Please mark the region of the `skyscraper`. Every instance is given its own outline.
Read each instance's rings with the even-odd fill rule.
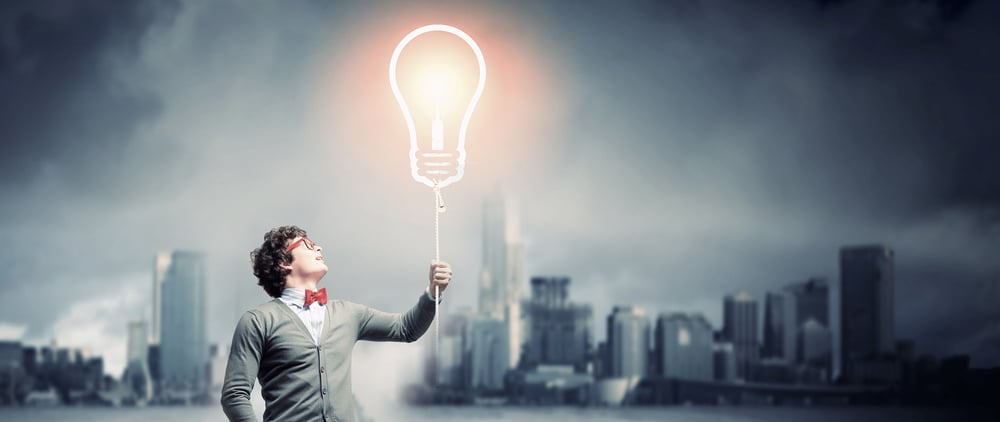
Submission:
[[[29,346],[24,348],[22,357],[23,361],[22,366],[29,375],[34,375],[38,374],[38,361],[37,348]]]
[[[151,325],[149,335],[149,341],[151,345],[158,345],[160,341],[162,314],[162,285],[165,280],[171,264],[171,252],[159,252],[154,257],[153,276]]]
[[[10,341],[0,340],[0,371],[8,368],[19,367],[23,361],[23,357],[24,355],[22,345],[19,341]]]
[[[660,375],[667,377],[695,380],[710,381],[714,379],[713,348],[713,332],[711,326],[702,314],[663,313],[657,319],[654,338],[654,345],[656,364]]]
[[[479,286],[479,314],[490,318],[502,319],[504,315],[503,308],[506,297],[505,285],[506,277],[507,251],[505,235],[505,211],[502,197],[496,196],[488,196],[483,203],[482,265]]]
[[[570,281],[570,277],[541,277],[537,276],[532,278],[531,283],[531,294],[530,299],[532,304],[552,308],[560,308],[568,305],[568,288]]]
[[[507,355],[509,349],[508,344],[507,327],[504,321],[480,316],[469,323],[468,340],[470,344],[470,384],[474,388],[498,390],[503,388],[504,377],[508,368],[509,359]]]
[[[525,345],[522,366],[526,368],[542,365],[571,365],[575,371],[580,372],[586,370],[587,358],[591,343],[592,310],[589,305],[572,304],[568,300],[568,287],[571,280],[567,277],[532,277],[531,282],[532,292],[531,299],[525,303],[526,318],[528,322],[526,333],[528,340]]]
[[[524,247],[520,237],[519,218],[514,202],[505,198],[498,189],[484,200],[482,259],[482,266],[479,283],[479,314],[484,317],[504,321],[507,327],[509,367],[515,367],[523,341],[522,334],[521,288],[524,283]]]
[[[796,326],[800,326],[809,319],[814,319],[823,325],[828,327],[830,326],[829,313],[830,299],[828,282],[825,278],[815,277],[804,282],[791,284],[785,287],[785,290],[790,292],[795,296],[796,310]]]
[[[797,361],[796,352],[797,336],[798,332],[796,296],[791,292],[786,290],[767,292],[765,300],[764,327],[764,341],[762,355],[767,358],[779,358],[788,363],[793,363]]]
[[[800,326],[800,334],[798,344],[799,354],[802,362],[810,366],[829,371],[831,355],[831,335],[830,330],[821,323],[815,319],[810,318]]]
[[[840,251],[841,291],[841,366],[850,379],[853,366],[893,352],[895,343],[893,310],[894,254],[890,248],[882,245],[868,245],[864,246],[844,247]]]
[[[472,310],[467,308],[461,308],[449,313],[447,318],[442,321],[442,326],[439,350],[429,358],[431,365],[427,366],[428,372],[428,383],[434,385],[461,388],[467,387],[471,381],[470,352],[471,345],[470,324],[476,317]]]
[[[517,248],[521,245],[517,217],[512,206],[498,190],[484,200],[483,217],[482,268],[479,289],[479,313],[484,316],[496,319],[504,319],[504,309],[508,302],[519,297],[520,284],[513,273],[520,270],[523,263],[513,255],[520,251],[512,251],[511,248]]]
[[[518,234],[515,241],[508,240],[507,269],[508,287],[508,296],[506,300],[504,318],[507,324],[509,345],[509,361],[508,366],[512,368],[516,367],[521,354],[522,347],[526,340],[524,331],[525,323],[525,316],[522,307],[521,288],[524,283],[525,273],[525,252],[524,245],[519,239]]]
[[[816,354],[822,354],[823,345],[831,347],[833,340],[833,334],[830,328],[829,318],[830,301],[829,286],[826,279],[815,277],[804,282],[791,284],[784,289],[792,293],[795,299],[796,318],[796,348],[797,362],[810,368],[809,370],[821,374],[821,378],[827,379],[832,372],[832,349],[826,351],[826,358],[817,358]],[[808,339],[801,337],[808,335]],[[809,352],[809,356],[802,354]],[[829,337],[824,340],[823,336]]]
[[[148,335],[145,321],[133,321],[128,323],[127,352],[127,363],[138,361],[145,364],[147,360],[148,342]]]
[[[736,365],[735,356],[732,343],[721,341],[715,341],[712,346],[713,354],[713,373],[715,381],[732,382],[736,380]]]
[[[724,341],[732,343],[736,366],[736,379],[748,380],[752,371],[752,367],[759,361],[758,320],[758,301],[746,292],[738,292],[738,293],[725,296],[723,315],[724,319],[723,334]]]
[[[609,375],[615,377],[641,378],[647,375],[648,364],[647,359],[649,355],[650,347],[649,333],[650,327],[648,316],[643,308],[635,306],[616,306],[608,317],[607,322],[607,331]]]
[[[197,391],[204,387],[206,370],[208,361],[208,348],[206,332],[206,298],[205,261],[204,253],[176,251],[171,256],[170,264],[163,279],[161,291],[161,304],[160,371],[161,379],[166,389],[180,389]]]
[[[128,323],[127,354],[126,369],[122,376],[123,383],[128,387],[138,400],[147,401],[153,396],[152,378],[148,366],[148,335],[145,321],[134,321]]]

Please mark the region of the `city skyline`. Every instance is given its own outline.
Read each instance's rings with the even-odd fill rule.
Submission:
[[[442,353],[429,347],[428,385],[482,392],[505,392],[512,403],[558,403],[594,400],[598,403],[676,403],[668,399],[655,399],[670,382],[718,382],[707,398],[694,393],[690,397],[699,401],[727,395],[726,388],[764,388],[775,383],[794,385],[804,394],[851,394],[852,389],[814,390],[815,386],[834,383],[843,386],[902,385],[905,391],[923,391],[915,376],[934,376],[939,359],[948,366],[968,367],[968,355],[942,356],[916,355],[913,340],[893,337],[893,249],[884,245],[842,246],[841,251],[841,285],[847,286],[839,317],[844,321],[841,351],[844,372],[831,374],[832,333],[822,322],[831,316],[829,287],[825,279],[815,278],[767,292],[765,310],[758,309],[758,299],[743,290],[720,298],[725,322],[716,331],[703,315],[663,311],[654,319],[641,306],[615,306],[608,315],[607,334],[603,341],[591,339],[591,305],[586,302],[570,302],[569,277],[531,277],[531,295],[513,299],[523,305],[527,337],[519,347],[509,347],[511,321],[495,318],[490,306],[473,313],[459,311],[457,321],[448,319]],[[223,357],[217,344],[211,345],[211,365],[207,345],[195,337],[204,334],[204,322],[192,301],[204,303],[204,253],[176,251],[155,254],[153,286],[164,286],[161,303],[164,328],[161,344],[150,344],[145,321],[128,321],[128,371],[122,375],[123,388],[106,386],[117,381],[104,375],[104,358],[66,347],[22,347],[19,342],[0,342],[1,367],[9,372],[22,367],[32,377],[40,367],[42,379],[57,383],[30,394],[29,401],[45,400],[54,385],[65,400],[134,400],[168,402],[189,402],[219,386],[210,377],[219,376]],[[527,393],[540,381],[546,386],[553,381],[567,389],[561,399]],[[52,379],[53,363],[76,374]],[[490,218],[483,219],[483,239],[490,239]],[[791,341],[782,332],[789,324],[797,327]],[[506,357],[507,350],[521,350],[520,359]],[[170,263],[161,269],[161,256],[170,256]],[[488,202],[483,204],[486,217],[492,212]],[[129,390],[138,396],[116,396]],[[763,313],[764,326],[757,323]],[[165,349],[170,358],[160,357]],[[154,384],[157,395],[150,396]],[[794,394],[783,399],[796,400]]]
[[[226,344],[241,311],[268,299],[249,272],[248,253],[271,227],[296,223],[322,244],[332,270],[322,282],[335,296],[389,311],[404,309],[421,290],[433,247],[433,194],[410,178],[406,145],[407,129],[387,82],[388,59],[398,39],[421,24],[444,22],[459,26],[478,41],[491,75],[470,124],[466,178],[442,191],[449,211],[441,216],[441,254],[456,270],[442,307],[445,318],[460,305],[477,303],[483,197],[498,184],[519,196],[525,275],[565,275],[573,280],[575,300],[591,302],[596,335],[603,336],[606,315],[617,305],[636,305],[650,312],[702,313],[713,327],[722,327],[721,296],[743,290],[763,301],[766,291],[819,276],[831,282],[831,309],[839,306],[838,252],[845,245],[885,244],[895,250],[894,337],[914,340],[917,353],[970,354],[976,367],[999,366],[1000,266],[994,256],[1000,248],[1000,148],[992,141],[1000,125],[989,113],[999,108],[998,3],[974,0],[957,6],[925,1],[707,2],[587,2],[571,8],[559,2],[410,2],[285,4],[165,1],[138,4],[17,2],[0,7],[0,140],[0,233],[9,244],[0,255],[0,337],[89,348],[104,355],[109,372],[120,371],[126,359],[127,321],[144,319],[151,296],[150,259],[157,250],[205,251],[208,342]],[[355,357],[356,389],[363,404],[394,396],[396,391],[364,379],[415,380],[422,362],[411,349],[361,344]],[[31,300],[41,287],[56,307],[39,307]]]
[[[499,399],[508,404],[605,405],[668,404],[881,404],[982,403],[986,396],[975,392],[994,388],[998,368],[978,369],[969,367],[969,355],[936,356],[916,353],[914,340],[894,337],[895,258],[892,248],[886,245],[847,245],[840,248],[840,305],[833,308],[827,279],[815,277],[767,291],[763,310],[755,296],[743,290],[721,297],[724,324],[716,331],[701,313],[661,312],[651,328],[651,315],[638,305],[615,306],[608,315],[605,340],[589,338],[593,323],[590,303],[570,301],[571,279],[565,276],[531,277],[530,297],[521,297],[525,335],[517,365],[505,370],[506,356],[495,356],[507,350],[505,323],[518,322],[497,318],[493,300],[480,300],[476,314],[464,308],[448,326],[444,354],[428,347],[428,371],[423,383],[409,384],[402,393],[410,404],[470,404]],[[488,244],[495,224],[489,217],[495,210],[489,200],[484,204],[483,237]],[[486,282],[482,294],[496,294]],[[835,331],[826,324],[840,320]],[[834,345],[834,338],[842,338],[843,345]],[[490,254],[484,254],[484,263],[490,262]]]
[[[876,314],[870,316],[865,299],[858,300],[850,307],[833,310],[828,280],[820,276],[766,290],[761,298],[742,290],[721,297],[722,322],[714,327],[700,311],[689,315],[670,309],[648,311],[633,304],[615,304],[608,315],[605,339],[591,338],[593,326],[590,301],[568,302],[570,278],[563,276],[530,276],[531,284],[523,283],[524,250],[517,222],[520,212],[513,197],[499,189],[484,196],[482,225],[483,265],[477,288],[478,306],[475,313],[467,313],[467,304],[461,304],[458,325],[449,319],[441,352],[430,350],[434,370],[427,378],[454,385],[455,380],[469,377],[470,387],[491,390],[503,390],[508,369],[567,364],[579,371],[613,377],[665,376],[686,379],[749,381],[756,365],[778,358],[780,365],[804,364],[822,372],[817,377],[825,383],[844,376],[842,363],[852,356],[896,355],[898,344],[892,333],[895,327],[893,288],[894,261],[892,249],[884,245],[844,246],[840,249],[840,285],[848,280],[855,297],[877,296]],[[181,385],[198,390],[211,381],[200,374],[209,363],[207,340],[190,341],[204,331],[205,321],[197,322],[199,306],[204,306],[204,252],[178,251],[154,253],[152,276],[153,293],[148,315],[154,322],[165,319],[173,327],[182,319],[182,329],[170,327],[168,337],[188,336],[188,341],[170,341],[168,359],[157,358],[157,365],[166,365],[151,372],[167,377],[157,381],[177,387],[177,372],[199,374],[182,378]],[[128,357],[122,379],[136,376],[133,361],[143,349],[141,371],[150,376],[144,347],[156,346],[158,355],[167,349],[157,341],[160,324],[152,323],[152,332],[138,345],[134,331],[146,332],[146,319],[128,322]],[[865,319],[851,330],[864,333],[846,337],[850,344],[857,335],[868,336],[868,327],[888,326],[889,333],[865,342],[879,344],[857,353],[834,341],[842,332],[829,330],[829,319],[847,321],[847,316]],[[719,345],[733,348],[734,372],[721,376],[710,362]],[[575,315],[578,302],[586,319],[554,317],[561,308]],[[638,348],[621,339],[644,338]],[[580,331],[584,334],[564,337],[563,330]],[[184,372],[176,362],[183,362],[191,369]],[[889,258],[883,264],[876,260],[883,255]],[[694,367],[676,367],[679,361]],[[212,343],[212,350],[218,350],[220,343]],[[698,348],[687,349],[692,340]],[[530,295],[519,294],[529,288]],[[557,356],[576,356],[568,360]],[[507,280],[496,284],[492,279]]]
[[[705,323],[714,328],[726,341],[726,309],[730,301],[741,302],[749,301],[753,303],[752,309],[746,311],[757,321],[748,322],[748,327],[757,326],[752,335],[752,339],[748,338],[748,344],[755,345],[754,353],[758,354],[751,360],[757,360],[767,357],[771,353],[767,339],[768,333],[766,322],[768,315],[767,307],[760,305],[767,302],[760,299],[768,299],[777,292],[801,297],[808,292],[815,291],[818,287],[824,289],[822,297],[827,298],[821,303],[814,302],[810,306],[814,308],[818,307],[824,311],[814,312],[805,311],[801,309],[810,309],[797,299],[790,302],[797,308],[799,313],[792,312],[792,317],[798,325],[811,321],[810,328],[815,329],[820,328],[827,329],[829,325],[823,324],[824,318],[844,317],[840,310],[836,311],[825,309],[832,306],[832,296],[827,290],[829,285],[825,277],[804,277],[801,282],[785,283],[764,288],[759,295],[743,290],[727,293],[717,298],[719,320],[713,323],[705,318]],[[654,324],[658,323],[659,318],[669,315],[687,318],[681,308],[672,308],[652,309],[648,311],[632,302],[624,302],[613,306],[605,314],[610,318],[620,309],[624,312],[640,312],[650,321],[647,330],[651,333],[649,338],[652,342]],[[167,273],[177,260],[171,256],[194,257],[201,257],[200,261],[204,261],[204,252],[182,251],[176,250],[172,252],[158,252],[154,254],[154,268],[151,274],[153,278],[152,286],[160,286],[167,278]],[[131,356],[131,350],[135,347],[131,339],[132,325],[141,323],[146,324],[150,322],[145,318],[155,314],[155,309],[161,306],[162,296],[154,295],[152,301],[145,306],[146,312],[142,312],[138,319],[127,323],[128,329],[123,328],[122,332],[128,334],[127,351],[126,356]],[[565,300],[567,292],[564,286],[561,294],[554,290],[544,290],[548,293],[537,293],[519,296],[521,305],[530,305],[521,312],[530,312],[530,306],[534,300],[539,300],[534,296],[541,294],[544,300],[560,302]],[[461,303],[453,306],[458,310],[460,319],[471,318],[469,322],[487,322],[491,319],[495,319],[491,310],[487,310],[478,317],[471,314],[467,315],[463,314],[468,309],[474,309],[474,303]],[[894,353],[897,339],[910,341],[914,339],[891,337],[880,342],[880,350],[885,353]],[[851,246],[847,245],[841,248],[841,260],[846,251],[884,248],[891,253],[891,248],[883,245]],[[60,344],[59,339],[54,337],[41,342],[25,342],[24,346],[39,347],[54,347]],[[104,355],[94,352],[91,347],[63,344],[61,348],[67,350],[82,350],[89,356],[105,357]],[[124,359],[120,362],[111,362],[110,367],[121,369],[109,371],[110,375],[119,376],[128,364],[131,357]],[[208,344],[214,347],[227,345],[224,339],[212,339],[204,342],[204,361],[208,363]],[[551,276],[529,275],[528,280],[543,279],[561,280],[568,285],[570,279],[565,276]],[[789,347],[795,348],[795,353],[800,353],[802,345],[795,343],[788,345],[788,340],[784,336],[780,338],[782,353]],[[890,324],[889,328],[894,330],[897,323],[896,319],[890,308],[888,313],[880,318]],[[151,330],[146,337],[149,345],[158,345],[153,340],[156,326],[151,324]],[[592,307],[592,299],[578,297],[572,302]],[[602,318],[597,318],[594,323],[589,329],[602,333],[606,333],[606,326],[599,331],[595,329]],[[529,283],[514,290],[524,292],[530,292],[534,290]],[[484,203],[484,209],[488,209],[490,201],[494,201],[498,198],[494,192]],[[705,313],[712,314],[712,312],[697,311],[691,314],[703,319]],[[512,356],[509,368],[513,368],[520,356]],[[505,348],[509,346],[512,354],[516,346],[505,344]],[[482,293],[479,291],[479,304],[483,303]],[[8,340],[21,341],[17,338],[5,339],[0,338],[0,341]],[[207,265],[203,262],[197,265],[199,269]],[[599,341],[608,339],[596,338],[593,347]],[[839,339],[839,336],[831,336],[831,343],[835,339]],[[834,352],[841,344],[833,344]],[[522,338],[522,345],[531,339]],[[489,230],[483,231],[484,237],[488,236]],[[527,319],[529,314],[525,313],[520,315]],[[500,317],[497,322],[504,322],[504,318]],[[509,327],[503,329],[510,335]],[[189,309],[183,306],[175,310]],[[643,365],[648,366],[651,362],[644,362]],[[834,361],[842,358],[835,356]],[[934,355],[938,358],[946,355]],[[896,300],[889,298],[890,303]],[[105,361],[105,367],[110,366]],[[841,354],[848,353],[842,350]],[[489,221],[488,216],[484,221]],[[504,360],[508,359],[505,354]],[[508,210],[514,212],[518,210]]]

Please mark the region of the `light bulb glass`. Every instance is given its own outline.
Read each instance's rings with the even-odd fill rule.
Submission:
[[[465,143],[469,121],[482,93],[486,79],[486,67],[484,58],[480,49],[473,39],[463,31],[448,25],[435,24],[417,28],[405,36],[396,47],[391,58],[389,72],[390,85],[403,113],[409,131],[411,175],[415,180],[428,186],[442,188],[460,180],[463,176],[466,156]],[[440,68],[441,64],[430,64],[431,69],[423,82],[424,87],[423,98],[416,99],[412,103],[431,108],[430,133],[426,134],[431,142],[423,148],[418,141],[419,137],[410,108],[399,87],[396,70],[400,55],[408,44],[419,36],[431,32],[445,32],[456,36],[461,39],[472,49],[478,62],[479,76],[475,90],[465,110],[459,126],[456,148],[452,151],[446,148],[445,137],[447,127],[455,123],[443,120],[441,113],[442,103],[448,100],[450,94],[449,85],[455,78],[445,69]]]

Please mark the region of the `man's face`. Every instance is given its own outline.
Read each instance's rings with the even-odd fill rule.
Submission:
[[[323,259],[322,247],[307,237],[301,236],[297,236],[288,242],[287,250],[290,252],[293,258],[291,264],[292,271],[291,275],[306,278],[321,278],[327,273],[328,268]]]

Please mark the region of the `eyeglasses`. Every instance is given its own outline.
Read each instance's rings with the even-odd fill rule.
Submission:
[[[307,249],[312,250],[316,250],[316,243],[310,239],[304,236],[303,236],[297,240],[289,245],[286,249],[286,251],[290,251],[297,247],[301,243],[303,243]]]

